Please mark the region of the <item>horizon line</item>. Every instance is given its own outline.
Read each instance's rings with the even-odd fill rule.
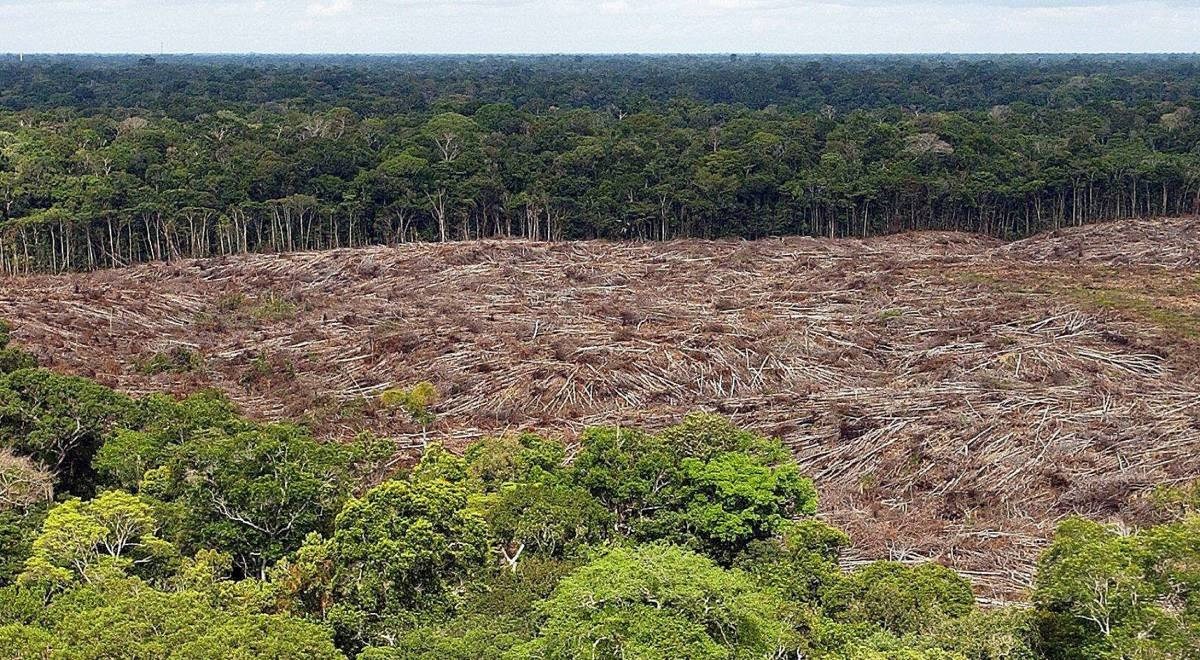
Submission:
[[[323,51],[317,52],[253,51],[186,51],[156,52],[119,51],[11,51],[0,53],[2,57],[15,56],[54,57],[68,56],[85,57],[141,56],[148,57],[245,56],[287,57],[321,57],[325,56],[348,57],[551,57],[572,56],[593,57],[650,56],[673,57],[703,56],[790,57],[821,57],[854,56],[861,57],[900,56],[1078,56],[1199,56],[1200,50],[1194,51],[878,51],[809,52],[789,51],[602,51],[470,52],[398,51],[354,52]]]

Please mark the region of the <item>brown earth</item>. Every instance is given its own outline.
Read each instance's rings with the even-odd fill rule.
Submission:
[[[424,433],[409,420],[377,404],[384,389],[431,380],[443,394],[429,436],[459,446],[482,435],[532,428],[572,438],[585,425],[630,424],[659,428],[698,408],[722,413],[742,424],[785,439],[823,494],[823,517],[851,532],[857,558],[936,558],[973,576],[985,596],[1010,597],[1029,584],[1033,562],[1059,518],[1076,513],[1114,520],[1139,509],[1132,499],[1155,485],[1200,478],[1200,218],[1093,225],[1009,244],[951,233],[920,233],[866,240],[679,241],[661,244],[483,242],[189,261],[86,274],[0,280],[0,316],[15,322],[15,337],[55,370],[85,375],[133,393],[221,388],[258,419],[306,419],[323,435],[342,438],[368,427],[397,438],[400,453],[419,450]]]

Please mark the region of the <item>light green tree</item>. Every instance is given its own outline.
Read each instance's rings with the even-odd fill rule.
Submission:
[[[152,575],[177,554],[173,545],[157,536],[158,526],[151,506],[140,498],[121,491],[110,491],[92,500],[71,499],[53,508],[44,523],[20,578],[23,584],[34,585],[51,590],[61,590],[79,582],[87,583],[114,573]]]
[[[573,478],[611,511],[617,529],[643,541],[662,539],[695,548],[727,565],[750,541],[774,538],[788,521],[815,514],[818,497],[812,481],[801,476],[795,461],[778,440],[765,438],[738,428],[723,418],[704,414],[688,416],[682,423],[654,436],[626,429],[593,429],[584,434],[583,447],[572,467]]]

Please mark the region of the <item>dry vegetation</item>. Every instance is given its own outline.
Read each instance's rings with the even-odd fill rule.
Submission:
[[[932,232],[854,242],[808,239],[650,244],[485,242],[191,261],[91,274],[0,280],[0,315],[14,320],[16,337],[56,370],[84,374],[131,392],[219,387],[260,418],[308,418],[322,433],[339,437],[367,426],[396,437],[406,451],[420,446],[423,436],[459,444],[481,435],[531,427],[571,435],[586,425],[623,423],[659,427],[694,409],[710,409],[787,441],[822,490],[824,516],[851,531],[859,558],[937,557],[973,576],[985,594],[1008,596],[1028,584],[1033,560],[1058,517],[1077,512],[1109,519],[1139,511],[1129,500],[1153,485],[1200,477],[1200,219],[1183,219],[1081,228],[1007,245],[972,236]],[[377,403],[381,391],[426,380],[441,390],[437,421],[427,431]]]

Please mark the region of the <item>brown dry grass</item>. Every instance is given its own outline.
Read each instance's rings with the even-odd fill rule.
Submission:
[[[0,315],[15,321],[16,337],[55,369],[87,375],[131,392],[188,391],[216,385],[258,418],[308,418],[321,433],[341,437],[367,426],[396,437],[404,451],[421,446],[422,430],[376,403],[381,391],[430,379],[443,394],[429,437],[458,445],[485,434],[536,428],[570,437],[589,424],[664,426],[693,409],[713,410],[786,441],[823,492],[823,516],[852,533],[858,558],[937,558],[973,576],[986,595],[1009,596],[1029,584],[1032,563],[1058,518],[1074,513],[1117,518],[1130,497],[1152,485],[1200,477],[1200,266],[1196,219],[1087,227],[1007,245],[976,237],[931,232],[855,242],[802,239],[651,244],[490,242],[191,261],[82,275],[0,281]],[[158,354],[184,367],[146,370]]]

